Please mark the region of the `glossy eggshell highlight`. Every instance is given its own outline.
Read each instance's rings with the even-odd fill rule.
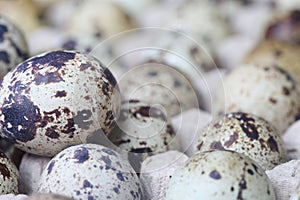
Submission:
[[[187,199],[191,200],[202,199],[229,200],[252,199],[271,200],[275,200],[275,195],[271,184],[263,169],[253,161],[247,157],[235,152],[227,151],[215,151],[217,150],[194,154],[183,166],[176,170],[169,182],[166,193],[165,200],[176,200]]]
[[[17,194],[18,192],[18,185],[19,173],[17,168],[16,167],[3,152],[0,152],[0,194],[7,194],[12,193]]]
[[[238,66],[226,75],[223,82],[223,86],[217,93],[217,101],[216,108],[220,113],[241,112],[252,114],[263,118],[271,123],[278,131],[281,136],[291,123],[293,123],[298,117],[300,104],[299,97],[299,91],[297,83],[289,73],[278,65],[268,64],[243,64]]]
[[[1,85],[0,98],[1,109],[0,110],[0,131],[2,136],[15,144],[15,146],[27,152],[44,156],[53,156],[68,146],[84,143],[95,134],[100,135],[107,134],[113,127],[115,120],[115,115],[119,110],[119,94],[115,79],[108,69],[101,64],[98,60],[85,54],[78,53],[70,51],[54,51],[39,55],[28,60],[19,65],[5,77]],[[101,143],[101,141],[93,141],[97,143]]]
[[[245,155],[256,161],[265,171],[271,169],[287,160],[286,150],[282,138],[278,135],[277,131],[270,123],[263,119],[250,114],[242,113],[230,113],[209,124],[202,132],[198,140],[195,144],[195,149],[202,152],[212,149],[227,150],[231,150]]]
[[[28,50],[27,43],[23,34],[20,29],[9,20],[6,17],[0,16],[0,79],[2,80],[3,77],[12,69],[17,65],[27,59],[28,55]]]

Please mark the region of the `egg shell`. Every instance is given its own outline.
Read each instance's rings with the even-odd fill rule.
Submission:
[[[218,200],[249,199],[275,200],[275,195],[271,184],[263,169],[253,161],[247,157],[235,152],[227,151],[218,151],[214,150],[214,151],[201,152],[196,154],[192,157],[181,167],[174,172],[167,188],[165,200],[174,200],[187,199],[191,200],[198,199],[214,199]]]
[[[116,152],[103,146],[94,144],[84,144],[70,147],[57,154],[48,164],[41,176],[38,192],[51,193],[59,194],[74,198],[75,200],[86,199],[141,199],[142,193],[141,186],[137,176],[127,160],[125,160]]]
[[[88,1],[83,1],[75,4],[74,9],[71,16],[68,21],[66,29],[68,33],[74,34],[78,34],[90,36],[99,36],[108,37],[133,28],[135,27],[134,23],[129,15],[120,7],[109,1],[105,1],[92,0]],[[93,23],[87,23],[88,21]]]
[[[39,55],[28,60],[19,65],[5,77],[1,86],[0,99],[1,108],[0,111],[0,123],[1,135],[13,143],[19,148],[29,153],[45,156],[53,156],[68,146],[77,144],[86,143],[88,139],[94,135],[101,135],[106,134],[113,128],[115,121],[115,113],[117,116],[119,109],[119,94],[115,79],[108,69],[105,67],[96,59],[87,55],[70,51],[54,51]],[[101,143],[101,140],[92,143]]]
[[[28,55],[28,49],[26,41],[24,36],[20,29],[15,25],[8,19],[6,17],[0,16],[0,80],[13,68],[20,63],[27,59]]]
[[[117,146],[119,151],[128,158],[135,170],[139,171],[141,162],[150,155],[154,155],[156,154],[165,152],[171,149],[179,149],[179,146],[175,140],[176,135],[173,129],[173,127],[168,120],[163,112],[158,108],[137,100],[131,100],[131,101],[123,103],[121,108],[119,120],[118,118],[117,122],[117,126],[110,132],[108,136],[111,141]]]
[[[41,22],[40,21],[39,14],[40,14],[36,5],[34,1],[32,0],[22,1],[24,0],[16,0],[12,1],[0,1],[0,13],[8,18],[19,27],[27,36],[39,26]]]
[[[12,193],[17,194],[18,192],[18,185],[19,173],[17,168],[16,167],[3,152],[0,151],[0,194],[7,194]]]
[[[300,48],[298,45],[290,43],[283,41],[269,39],[263,41],[256,46],[248,55],[246,55],[243,61],[245,63],[249,63],[249,64],[253,63],[264,64],[275,64],[286,70],[292,76],[297,83],[300,83],[300,67],[299,60]]]
[[[155,104],[162,107],[166,112],[167,118],[175,115],[183,111],[193,107],[199,107],[199,103],[197,95],[190,82],[184,75],[173,68],[168,66],[154,63],[151,63],[139,66],[138,66],[130,70],[124,74],[118,81],[123,101],[133,99],[145,101],[151,105]]]
[[[230,113],[211,123],[203,130],[195,144],[195,150],[203,152],[212,149],[227,150],[231,150],[245,155],[256,161],[265,171],[271,169],[287,160],[287,153],[282,139],[278,134],[276,129],[268,122],[262,118],[257,117],[253,115],[244,113]]]
[[[278,131],[281,136],[288,127],[288,126],[296,120],[299,113],[299,106],[300,106],[298,85],[291,75],[287,71],[276,65],[268,64],[241,64],[229,72],[225,77],[223,83],[223,87],[219,88],[216,95],[217,100],[215,106],[219,113],[239,112],[243,112],[255,115],[263,118],[270,122]]]

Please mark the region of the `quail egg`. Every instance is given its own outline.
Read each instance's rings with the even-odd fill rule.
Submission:
[[[135,27],[134,23],[129,15],[118,6],[111,2],[107,1],[90,0],[88,1],[82,1],[77,5],[76,5],[74,11],[73,9],[73,14],[70,18],[67,24],[67,31],[72,34],[77,34],[90,36],[103,37],[108,37],[133,28]]]
[[[175,142],[175,133],[172,126],[168,121],[165,115],[162,110],[154,105],[153,106],[141,101],[137,100],[130,100],[129,102],[125,102],[121,107],[120,116],[117,122],[117,126],[112,130],[108,136],[111,141],[119,148],[121,154],[125,155],[129,160],[132,165],[136,171],[139,171],[141,162],[149,155],[152,155],[165,152],[171,149],[175,150],[179,148],[177,142]]]
[[[137,176],[129,163],[113,150],[97,144],[83,144],[81,145],[73,146],[66,149],[57,154],[48,164],[42,173],[39,185],[38,192],[53,193],[67,196],[76,200],[85,199],[125,199],[140,200],[142,195],[141,185]]]
[[[195,144],[195,150],[203,152],[212,149],[227,150],[231,150],[248,156],[255,161],[265,170],[269,170],[286,161],[286,150],[283,141],[274,127],[270,125],[267,121],[263,119],[250,114],[242,113],[230,113],[209,124],[201,133],[198,140]]]
[[[171,67],[165,65],[154,63],[150,63],[135,67],[131,69],[120,77],[118,81],[120,88],[121,94],[124,101],[132,99],[142,100],[152,105],[156,104],[162,107],[166,112],[167,117],[173,116],[180,113],[185,110],[195,107],[195,108],[199,107],[198,97],[189,81],[183,74]]]
[[[229,151],[218,151],[214,150],[212,151],[202,152],[196,154],[192,157],[181,167],[175,171],[170,180],[165,196],[165,200],[176,200],[187,199],[191,200],[202,199],[227,200],[255,199],[266,200],[276,200],[275,195],[271,183],[261,167],[253,161],[247,157],[238,153]]]
[[[227,113],[230,112],[243,112],[255,115],[263,118],[270,122],[278,131],[281,136],[290,124],[294,122],[297,118],[299,113],[299,92],[297,84],[290,74],[279,66],[274,64],[243,64],[233,69],[230,73],[225,76],[223,83],[224,88],[222,87],[217,93],[217,97],[216,110]]]
[[[293,10],[291,11],[282,13],[274,16],[274,18],[267,28],[265,34],[265,38],[269,39],[273,39],[285,41],[293,43],[300,44],[300,10]]]
[[[300,66],[299,61],[300,47],[297,45],[283,41],[273,40],[264,40],[256,47],[245,57],[243,62],[245,63],[249,63],[274,64],[278,65],[288,72],[289,72],[292,77],[298,82],[296,83],[300,83]]]
[[[25,60],[28,56],[28,49],[26,41],[24,36],[22,32],[10,21],[6,18],[2,16],[0,16],[0,80],[13,68],[17,65]]]
[[[43,156],[53,156],[66,147],[77,144],[86,143],[89,138],[95,134],[107,134],[113,127],[115,120],[115,113],[117,116],[119,109],[119,94],[115,79],[108,69],[101,64],[97,59],[87,55],[70,51],[55,51],[42,54],[27,60],[19,65],[12,71],[6,75],[1,85],[0,98],[0,132],[3,137],[15,144],[15,146],[27,152]],[[93,141],[97,143],[102,141]]]
[[[17,194],[18,192],[18,185],[19,173],[16,167],[2,151],[0,151],[0,194],[7,194],[12,193]]]
[[[39,14],[38,8],[34,1],[32,0],[25,0],[27,1],[21,0],[15,0],[11,1],[1,0],[0,3],[0,13],[5,16],[6,16],[21,29],[26,35],[30,35],[40,24]]]

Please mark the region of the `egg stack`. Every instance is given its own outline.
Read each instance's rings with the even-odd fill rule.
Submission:
[[[300,163],[299,133],[300,93],[299,84],[300,80],[299,59],[300,2],[274,1],[265,0],[233,1],[142,0],[138,2],[97,0],[28,0],[25,4],[23,0],[8,1],[0,0],[0,195],[0,199],[31,200],[41,199],[58,200],[96,200],[109,199],[132,200],[254,199],[275,200],[298,199],[300,194]]]

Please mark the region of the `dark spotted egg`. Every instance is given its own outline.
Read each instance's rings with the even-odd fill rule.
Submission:
[[[95,144],[84,144],[70,147],[57,154],[47,165],[42,174],[39,184],[38,192],[47,193],[53,193],[71,197],[76,200],[85,199],[91,200],[102,199],[125,199],[140,200],[142,195],[141,185],[137,176],[127,160],[123,159],[117,152],[103,146]]]
[[[191,157],[183,166],[176,170],[169,182],[166,192],[165,200],[177,200],[186,199],[193,200],[200,199],[233,200],[252,199],[275,200],[275,195],[271,184],[263,169],[248,157],[232,151],[223,151],[213,150],[211,151],[198,153]]]
[[[4,17],[0,15],[0,80],[13,68],[20,63],[27,59],[28,55],[28,49],[27,44],[25,38],[23,34],[18,27],[17,27],[10,21]]]
[[[125,154],[136,171],[139,171],[141,163],[147,156],[165,152],[171,150],[179,149],[177,142],[175,142],[175,137],[176,135],[171,124],[169,122],[166,116],[160,108],[142,101],[136,100],[131,100],[122,104],[120,114],[116,127],[110,132],[108,136],[111,141],[118,147],[119,147],[120,153]]]
[[[18,192],[18,185],[19,173],[16,167],[3,152],[0,151],[0,194],[7,194],[12,193],[17,194]]]
[[[89,138],[96,134],[107,134],[113,127],[115,120],[115,115],[119,110],[119,94],[115,79],[108,69],[102,65],[99,61],[94,58],[87,55],[70,51],[54,51],[39,55],[27,60],[19,65],[12,71],[6,75],[1,86],[0,96],[0,132],[3,137],[7,139],[21,149],[27,152],[44,156],[53,156],[68,146],[77,144],[86,143]],[[101,141],[93,141],[96,143],[101,143]]]
[[[283,141],[274,127],[270,123],[263,119],[250,114],[242,113],[230,113],[209,124],[202,132],[199,137],[198,141],[194,144],[197,151],[206,151],[211,149],[228,150],[235,151],[248,156],[255,161],[265,170],[269,170],[286,161],[287,157],[286,150]]]

